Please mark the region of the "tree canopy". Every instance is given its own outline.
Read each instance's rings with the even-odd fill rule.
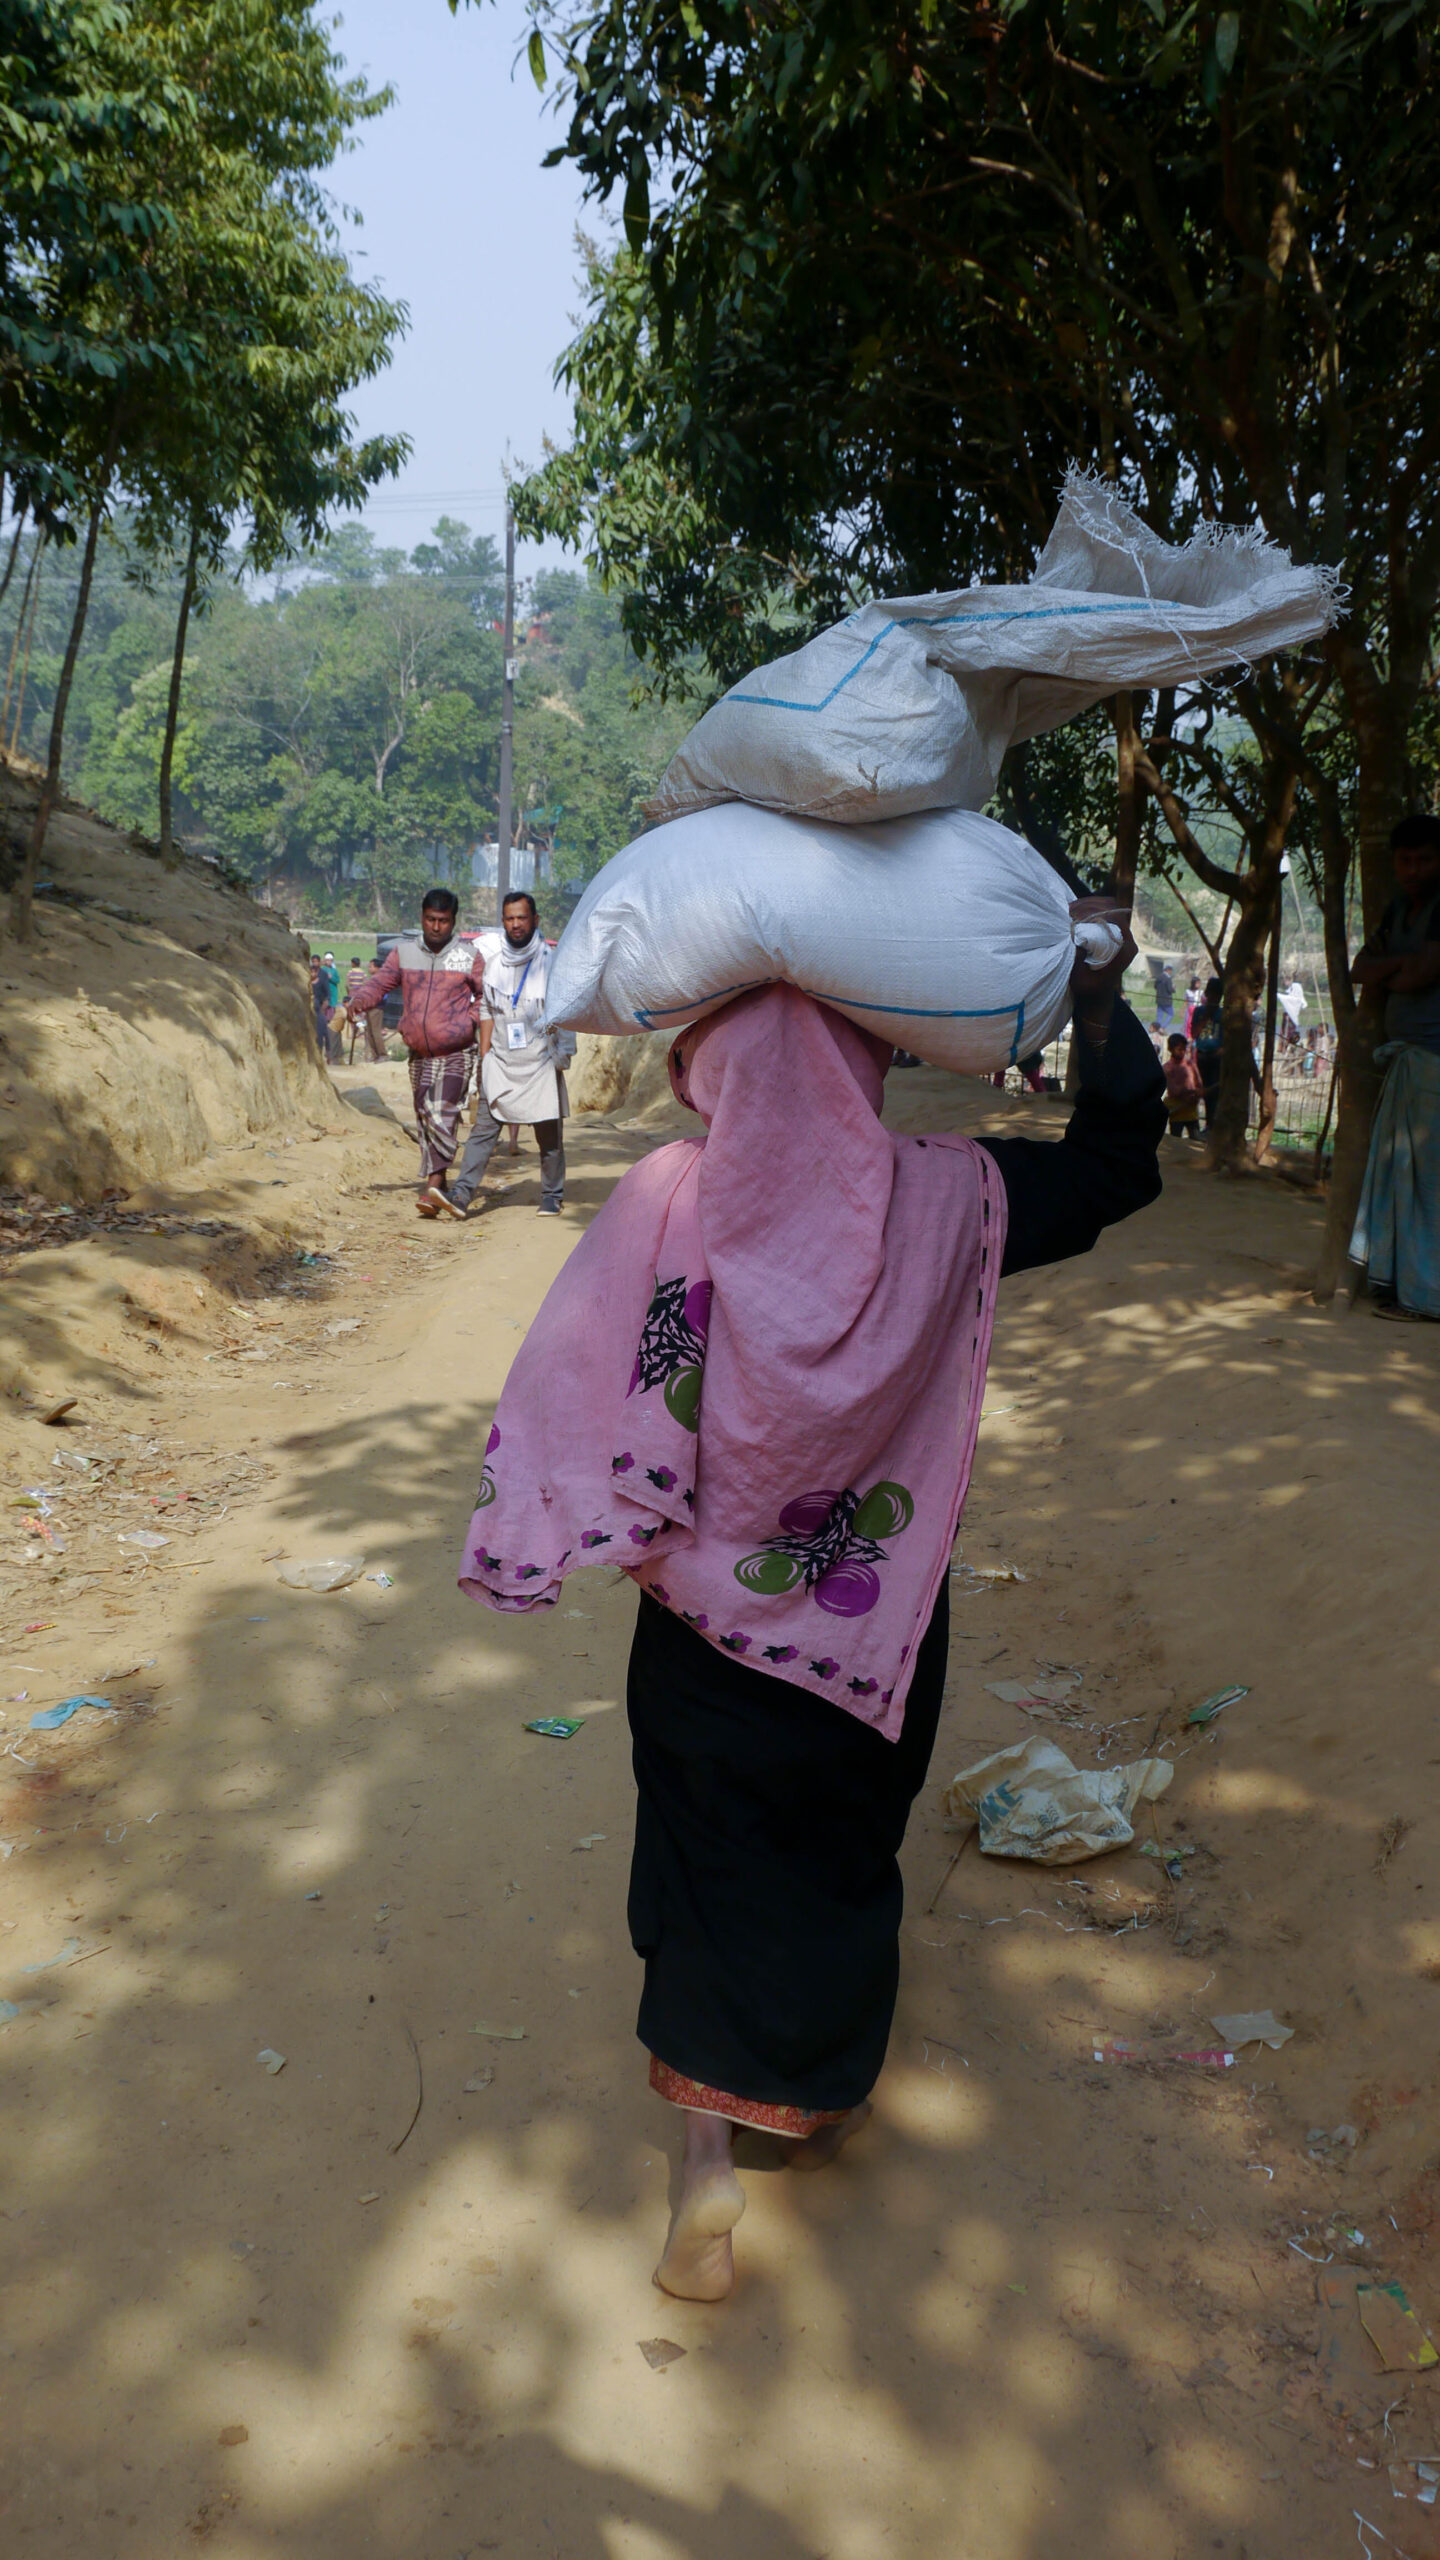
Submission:
[[[1358,851],[1363,911],[1372,923],[1389,890],[1388,827],[1434,778],[1416,763],[1440,592],[1440,212],[1429,174],[1437,98],[1432,12],[1417,0],[1260,0],[1244,11],[1165,0],[901,0],[878,19],[866,0],[604,0],[571,15],[536,6],[532,65],[561,89],[568,120],[558,151],[623,212],[624,247],[590,257],[587,314],[564,368],[575,399],[575,435],[519,492],[521,521],[588,540],[627,596],[627,627],[668,682],[698,648],[716,680],[790,644],[783,620],[812,626],[867,592],[913,592],[1024,569],[1052,515],[1064,463],[1078,456],[1114,478],[1171,538],[1206,520],[1253,525],[1347,583],[1350,605],[1323,646],[1348,793],[1328,805],[1329,915],[1344,917],[1344,868]],[[1332,1225],[1345,1227],[1369,1120],[1364,1024],[1351,1000],[1342,943],[1330,937],[1348,1100]],[[1294,787],[1326,806],[1324,761],[1281,701],[1255,701]],[[1122,783],[1146,790],[1133,743],[1136,706],[1116,700]]]

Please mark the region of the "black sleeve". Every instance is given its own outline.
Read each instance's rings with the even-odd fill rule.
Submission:
[[[1001,1277],[1091,1250],[1103,1228],[1124,1218],[1157,1198],[1163,1189],[1156,1159],[1166,1125],[1163,1075],[1147,1032],[1125,1003],[1117,999],[1106,1046],[1099,1052],[1079,1034],[1079,1088],[1075,1110],[1060,1141],[999,1137],[980,1141],[1000,1169],[1007,1197],[1008,1222]]]

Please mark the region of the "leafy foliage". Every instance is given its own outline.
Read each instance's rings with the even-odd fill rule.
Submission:
[[[408,914],[416,891],[435,873],[468,887],[473,848],[494,835],[501,668],[501,573],[494,543],[448,517],[409,555],[380,548],[363,525],[341,527],[304,570],[267,595],[245,579],[243,554],[233,553],[190,647],[174,757],[177,821],[183,840],[309,912]],[[515,738],[515,841],[551,883],[588,877],[643,825],[641,810],[685,724],[682,716],[635,698],[638,671],[614,606],[590,577],[542,572],[521,600]],[[128,519],[102,547],[87,635],[74,682],[67,783],[108,817],[153,833],[179,572],[136,553]],[[43,743],[75,582],[52,562],[33,644],[22,743]],[[14,612],[0,624],[0,664],[16,636]]]

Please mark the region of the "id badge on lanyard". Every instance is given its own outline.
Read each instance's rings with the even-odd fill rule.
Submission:
[[[524,995],[525,987],[533,962],[533,953],[522,974],[518,988],[511,1000],[511,1016],[504,1024],[507,1049],[511,1051],[523,1050],[528,1044],[528,1028],[524,1021],[518,1018],[518,1007]]]

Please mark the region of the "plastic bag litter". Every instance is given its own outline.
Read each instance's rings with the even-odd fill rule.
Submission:
[[[1053,531],[1029,582],[871,603],[792,653],[744,677],[701,719],[672,760],[647,813],[662,821],[730,799],[850,825],[944,807],[980,808],[991,795],[1008,745],[1055,728],[1120,687],[1176,684],[1314,637],[1335,619],[1340,599],[1333,571],[1294,566],[1284,552],[1255,534],[1208,525],[1180,548],[1161,541],[1110,486],[1072,469]]]
[[[1278,2020],[1271,2009],[1258,2012],[1211,2015],[1210,2022],[1228,2045],[1240,2047],[1252,2042],[1258,2042],[1277,2052],[1293,2037],[1295,2031]]]
[[[1129,1844],[1135,1836],[1130,1818],[1139,1802],[1156,1800],[1173,1778],[1173,1764],[1153,1757],[1105,1769],[1081,1770],[1052,1742],[1033,1735],[958,1774],[943,1794],[943,1809],[953,1820],[969,1815],[977,1821],[981,1853],[1059,1865],[1071,1863]]]
[[[1079,948],[1101,965],[1119,948],[1115,927],[1093,919],[1071,924],[1071,891],[1033,846],[989,818],[958,807],[872,825],[838,825],[734,802],[688,814],[638,839],[594,876],[561,936],[547,985],[547,1025],[606,1034],[679,1029],[754,986],[785,982],[837,1008],[864,1028],[935,1065],[962,1072],[991,1072],[1053,1039],[1069,1017],[1070,979]]]
[[[277,1578],[283,1584],[297,1589],[323,1593],[343,1588],[360,1578],[366,1568],[364,1555],[356,1557],[327,1559],[309,1563],[286,1563],[281,1565]]]

